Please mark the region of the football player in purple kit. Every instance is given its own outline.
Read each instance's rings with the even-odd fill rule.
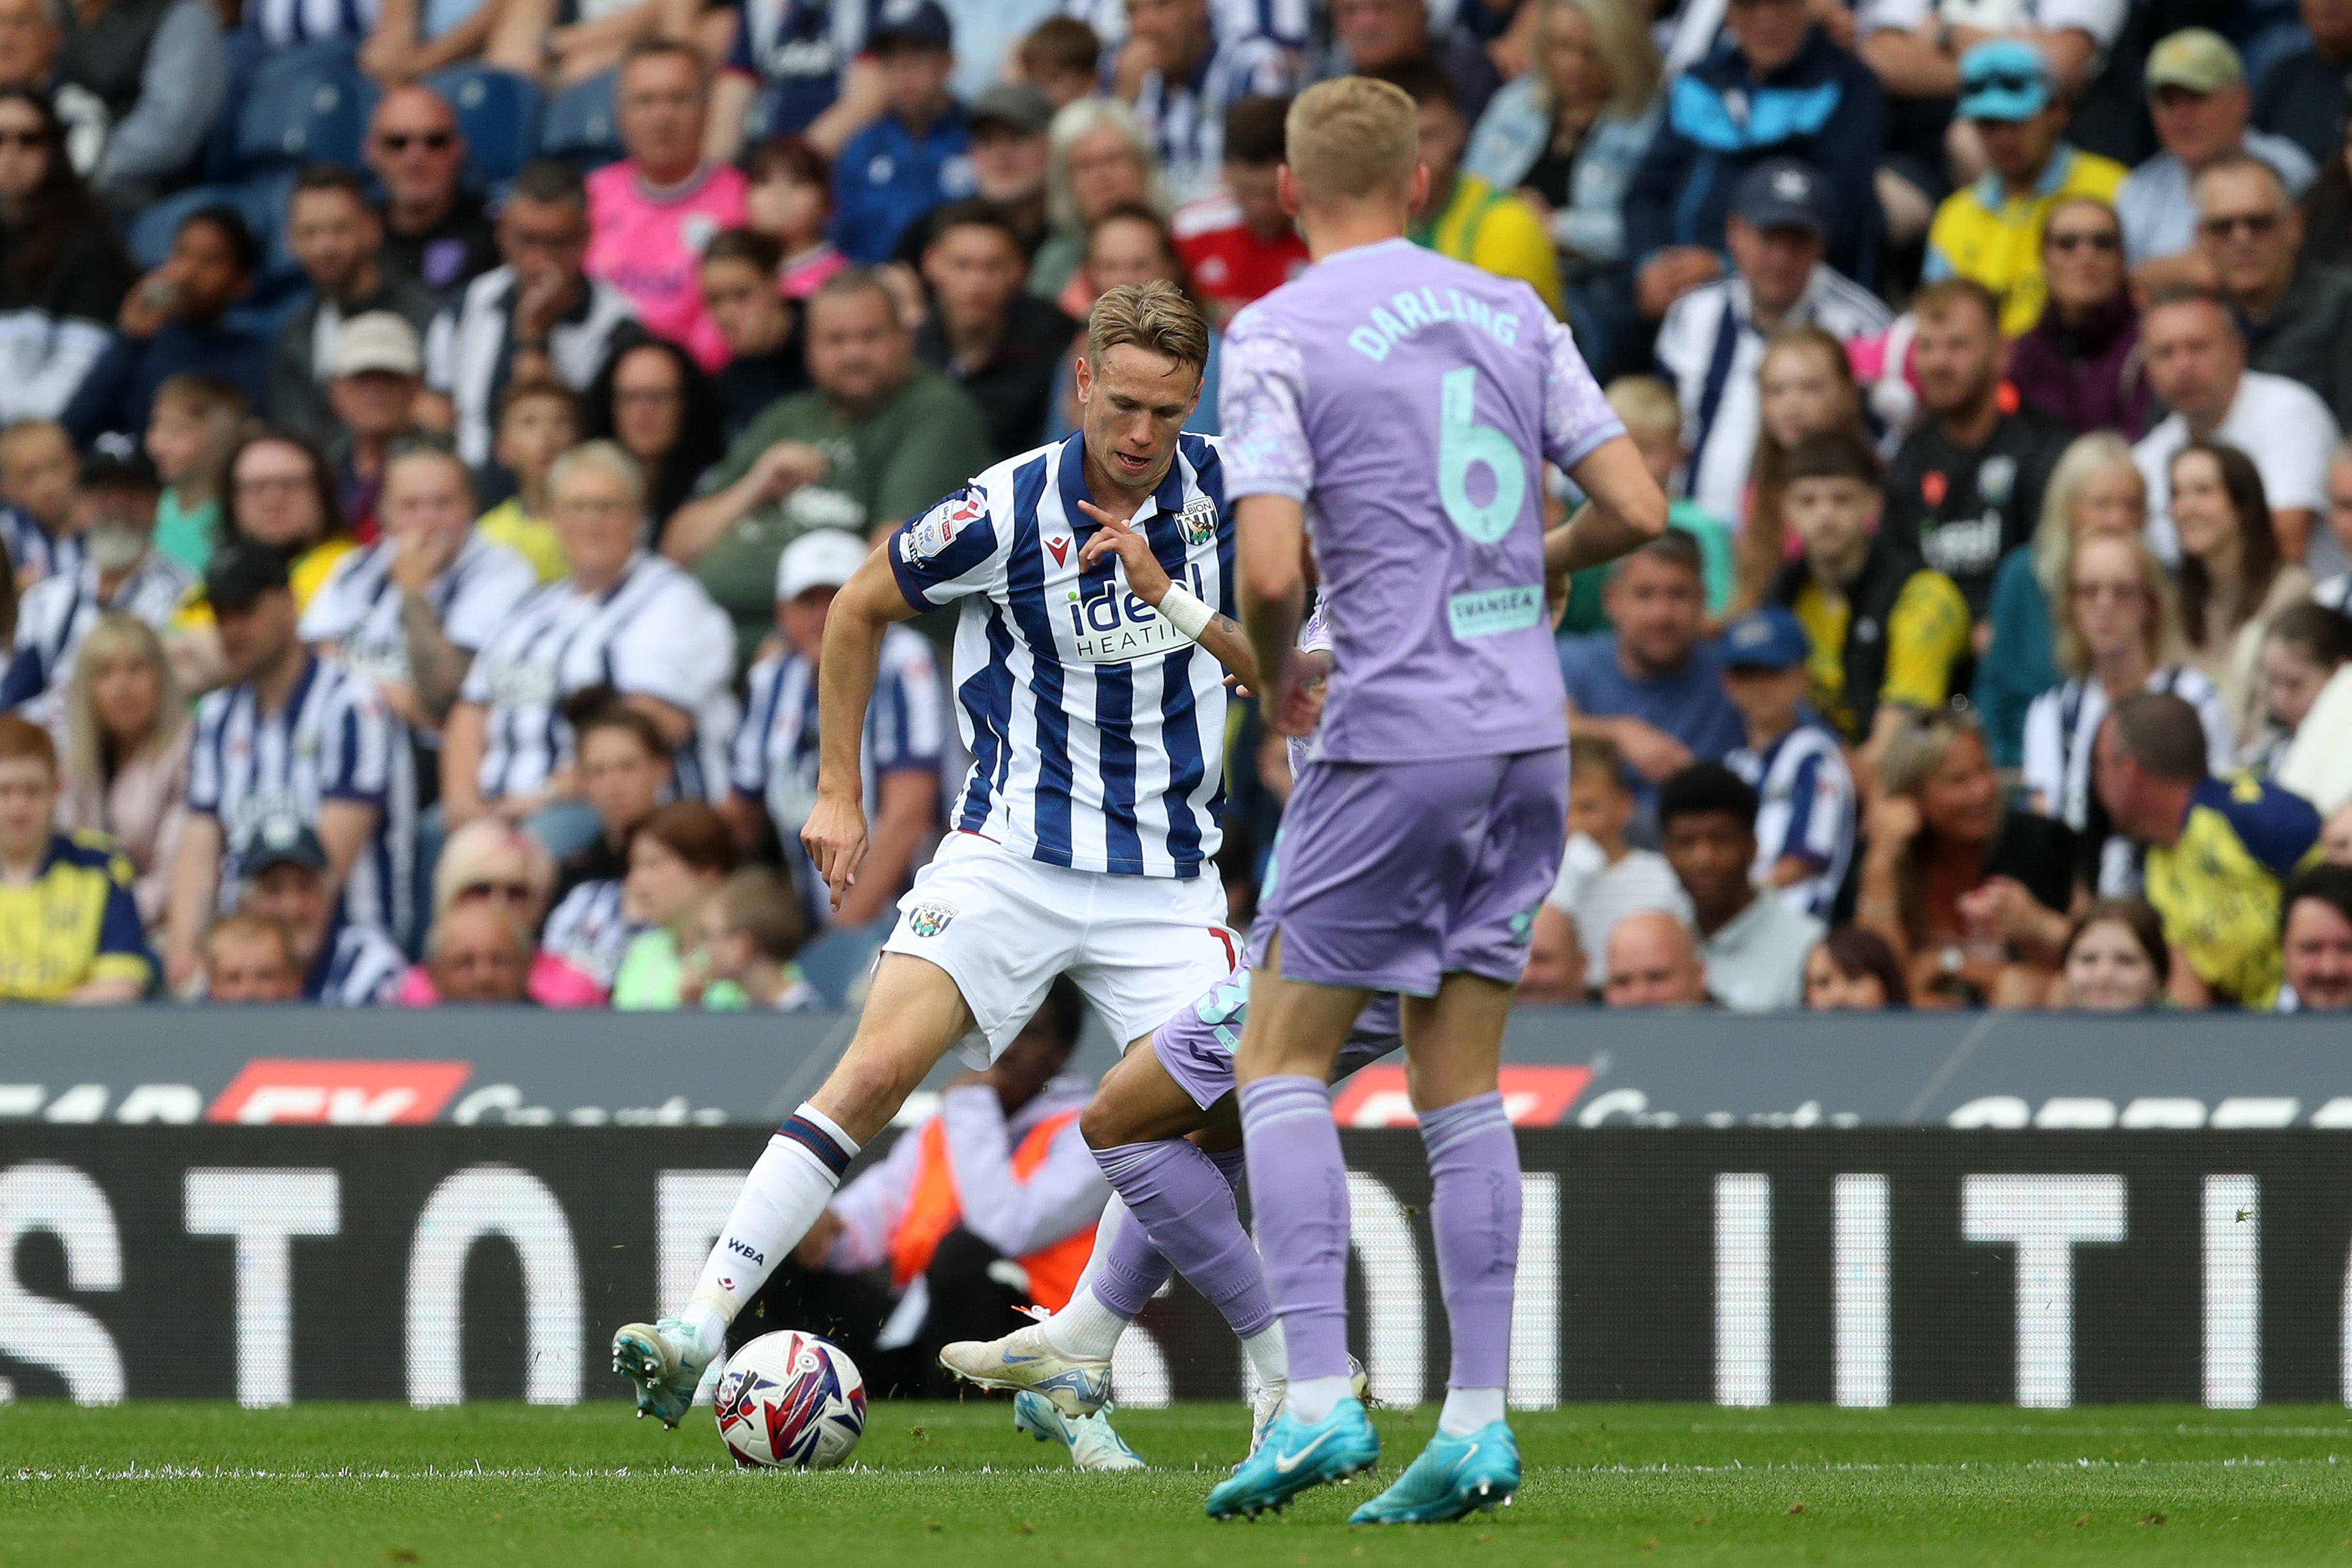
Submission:
[[[1614,559],[1663,531],[1667,505],[1572,343],[1530,289],[1413,246],[1402,237],[1429,177],[1416,161],[1413,103],[1393,86],[1345,77],[1307,89],[1290,110],[1280,190],[1315,258],[1307,273],[1242,310],[1228,331],[1221,405],[1244,617],[1276,728],[1286,727],[1309,540],[1331,626],[1333,665],[1319,725],[1265,874],[1247,1017],[1236,1056],[1244,1145],[1270,1295],[1286,1337],[1287,1402],[1255,1453],[1208,1497],[1212,1517],[1250,1516],[1377,1463],[1379,1441],[1349,1381],[1346,1285],[1349,1213],[1345,1168],[1325,1089],[1335,1055],[1370,994],[1398,991],[1415,1105],[1434,1181],[1431,1215],[1454,1354],[1437,1435],[1391,1487],[1354,1511],[1350,1522],[1443,1521],[1508,1500],[1520,1474],[1504,1405],[1520,1214],[1517,1151],[1496,1087],[1502,1033],[1536,910],[1557,871],[1566,813],[1566,699],[1543,605],[1557,575]],[[1541,458],[1563,468],[1593,503],[1549,536],[1542,528]]]

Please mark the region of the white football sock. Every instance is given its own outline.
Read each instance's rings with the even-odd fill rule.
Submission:
[[[682,1317],[697,1325],[714,1350],[734,1319],[823,1213],[838,1185],[841,1173],[860,1147],[828,1118],[804,1103],[772,1139],[746,1179]]]
[[[1106,1307],[1089,1289],[1082,1289],[1074,1295],[1068,1304],[1041,1325],[1045,1340],[1059,1355],[1075,1360],[1101,1361],[1110,1359],[1129,1321]]]
[[[1244,1338],[1241,1343],[1260,1384],[1280,1384],[1286,1381],[1286,1342],[1281,1320],[1276,1317],[1266,1328],[1256,1334]]]
[[[1505,1391],[1500,1388],[1454,1388],[1449,1390],[1439,1416],[1438,1429],[1442,1436],[1464,1438],[1488,1425],[1505,1420]]]
[[[1288,1385],[1286,1394],[1289,1414],[1298,1421],[1311,1426],[1327,1419],[1339,1403],[1351,1394],[1351,1378],[1346,1374],[1292,1380]]]

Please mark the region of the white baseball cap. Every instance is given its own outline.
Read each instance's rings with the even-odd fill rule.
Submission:
[[[775,595],[778,603],[789,602],[815,587],[841,587],[851,580],[870,552],[860,537],[843,530],[821,526],[803,534],[782,551],[777,566]]]

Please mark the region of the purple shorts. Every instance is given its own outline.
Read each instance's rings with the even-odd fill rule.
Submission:
[[[1249,974],[1246,969],[1236,972],[1155,1031],[1150,1046],[1160,1065],[1203,1110],[1235,1089],[1234,1057],[1244,1018]],[[1381,994],[1368,1001],[1336,1058],[1330,1080],[1335,1083],[1401,1047],[1397,1000]]]
[[[1567,765],[1564,747],[1507,755],[1413,763],[1313,763],[1297,782],[1272,853],[1252,941],[1252,962],[1259,962],[1271,931],[1281,931],[1283,973],[1310,983],[1433,996],[1444,974],[1461,972],[1515,985],[1524,970],[1535,911],[1557,879],[1565,837]]]

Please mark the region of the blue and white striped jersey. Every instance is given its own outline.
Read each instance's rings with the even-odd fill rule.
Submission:
[[[365,926],[345,923],[334,926],[305,980],[303,1000],[341,1006],[390,1005],[395,1002],[409,964],[404,952],[382,932]]]
[[[78,569],[86,551],[84,537],[77,532],[52,536],[27,512],[14,504],[0,505],[0,545],[19,579],[30,583]]]
[[[1297,68],[1295,52],[1272,37],[1262,36],[1220,39],[1188,79],[1171,79],[1155,70],[1144,75],[1135,104],[1136,115],[1159,153],[1171,201],[1181,204],[1216,191],[1222,184],[1223,124],[1228,107],[1242,97],[1286,95],[1295,87]]]
[[[1317,11],[1324,8],[1315,0],[1210,0],[1211,25],[1216,37],[1224,41],[1265,36],[1295,47],[1306,44],[1313,32]],[[1126,0],[1063,0],[1062,12],[1087,23],[1103,43],[1104,88],[1107,91],[1114,81],[1116,50],[1128,37]],[[1452,13],[1447,0],[1431,5],[1433,32],[1442,27],[1435,16],[1442,7]]]
[[[551,773],[572,762],[575,736],[558,709],[567,696],[594,685],[656,698],[685,712],[696,724],[676,756],[678,793],[686,798],[705,798],[723,774],[737,713],[731,688],[735,643],[732,624],[694,578],[667,558],[639,553],[614,584],[599,595],[583,594],[566,579],[545,585],[520,602],[473,659],[459,699],[486,708],[484,752],[477,779],[484,799],[492,801],[538,791]]]
[[[274,50],[339,38],[363,41],[375,27],[380,8],[379,0],[257,0],[243,8],[244,28]]]
[[[1756,826],[1757,854],[1752,874],[1759,886],[1768,886],[1770,872],[1784,859],[1795,858],[1813,868],[1815,874],[1779,890],[1783,902],[1795,911],[1828,920],[1851,858],[1856,833],[1855,789],[1837,737],[1819,722],[1801,722],[1761,754],[1744,745],[1726,754],[1725,764],[1759,792],[1759,807]]]
[[[212,692],[197,707],[187,794],[190,811],[219,821],[225,849],[220,907],[234,907],[234,866],[259,824],[273,814],[289,813],[314,827],[326,803],[343,800],[374,807],[381,813],[377,830],[355,858],[341,891],[341,918],[396,938],[411,928],[416,805],[413,754],[405,726],[388,710],[372,684],[352,677],[331,661],[306,655],[305,665],[280,710],[264,713],[251,681]]]
[[[305,643],[333,645],[335,658],[348,673],[378,684],[406,685],[414,681],[402,616],[403,593],[390,574],[397,546],[388,537],[365,549],[349,552],[337,562],[303,612],[299,633]],[[443,637],[457,647],[476,652],[487,645],[539,583],[535,569],[516,552],[470,531],[451,563],[425,586],[424,597],[432,609]],[[437,745],[437,736],[419,738]]]
[[[773,822],[813,917],[820,926],[831,922],[830,900],[823,881],[800,847],[799,834],[814,805],[820,761],[818,688],[812,665],[794,652],[762,658],[750,670],[745,721],[736,732],[730,778],[735,794],[761,805]],[[887,773],[910,770],[938,775],[945,748],[946,693],[929,640],[908,627],[887,627],[880,647],[877,681],[867,712],[861,751],[864,803],[869,820],[879,811],[879,780]]]
[[[99,567],[85,558],[68,572],[47,577],[27,590],[19,607],[13,655],[0,684],[0,711],[12,710],[49,692],[60,691],[69,679],[82,641],[102,615],[114,612],[129,613],[160,632],[169,624],[185,598],[193,581],[188,572],[168,557],[150,552],[108,598],[101,595]]]
[[[619,879],[583,882],[570,892],[548,917],[541,940],[542,949],[595,981],[600,987],[610,988],[630,942],[641,928],[629,921],[623,909],[623,883]]]
[[[1082,573],[1079,550],[1097,527],[1077,507],[1088,495],[1080,435],[998,464],[898,531],[887,548],[901,593],[918,611],[963,601],[952,657],[961,731],[974,763],[950,809],[950,824],[1045,863],[1090,871],[1175,878],[1195,877],[1218,848],[1226,693],[1218,662],[1128,589],[1115,555]],[[1215,438],[1185,434],[1161,488],[1130,520],[1171,574],[1213,609],[1234,615],[1234,533],[1223,505],[1223,470]]]

